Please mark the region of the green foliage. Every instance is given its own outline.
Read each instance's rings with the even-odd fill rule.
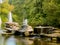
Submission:
[[[60,15],[59,17],[60,13],[60,5],[59,0],[16,0],[18,1],[13,0],[11,4],[13,4],[15,7],[13,11],[14,14],[17,14],[15,15],[16,17],[12,16],[14,17],[14,21],[16,21],[20,23],[18,24],[22,24],[23,19],[26,18],[28,19],[28,24],[34,27],[34,26],[39,25],[45,25],[58,26],[60,25],[60,17],[59,19]],[[17,16],[17,15],[18,15],[19,16]],[[16,19],[15,20],[15,18],[16,18]]]
[[[1,14],[4,14],[2,15],[7,14],[8,14],[10,5],[6,2],[5,2],[1,4],[0,5],[1,6],[0,9]]]
[[[8,0],[4,0],[4,2],[2,3],[0,3],[0,16],[2,19],[2,26],[4,26],[5,22],[9,21],[8,20],[8,16],[9,10],[10,12],[12,7],[8,2]]]
[[[60,23],[59,19],[60,20],[59,16],[60,18],[59,14],[60,16],[60,7],[59,6],[60,4],[57,3],[56,0],[52,0],[50,1],[44,0],[43,5],[43,12],[46,13],[47,17],[46,15],[47,23],[48,25],[57,26],[59,26],[60,25],[59,21]]]
[[[15,22],[18,22],[20,25],[22,25],[23,19],[27,18],[28,19],[28,24],[34,27],[34,26],[37,26],[37,25],[51,25],[51,26],[59,26],[60,25],[60,2],[59,2],[60,0],[17,0],[17,1],[16,0],[11,0],[11,1],[9,1],[9,2],[11,5],[14,5],[14,7],[9,5],[8,3],[4,3],[2,5],[0,5],[1,7],[0,7],[0,11],[3,13],[1,15],[7,15],[9,11],[13,9],[12,13],[13,13],[13,19]],[[7,16],[6,17],[7,18]],[[14,9],[13,8],[14,8]],[[2,10],[1,9],[2,9]],[[7,20],[6,20],[7,21]]]

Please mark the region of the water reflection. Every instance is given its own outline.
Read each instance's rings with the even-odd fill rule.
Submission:
[[[60,43],[57,43],[45,41],[37,38],[33,39],[35,40],[31,40],[31,38],[26,37],[22,37],[10,36],[0,36],[0,45],[60,45]]]
[[[14,37],[15,36],[12,36],[6,40],[6,45],[16,45],[16,41]]]
[[[21,37],[16,37],[16,41],[17,45],[32,45],[33,41],[31,39],[30,41],[28,37],[25,38]]]

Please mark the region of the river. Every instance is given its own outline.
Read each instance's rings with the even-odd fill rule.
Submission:
[[[60,43],[53,42],[42,40],[38,38],[34,38],[34,39],[30,37],[23,37],[11,35],[12,36],[6,35],[0,35],[0,45],[60,45]],[[31,40],[32,39],[34,40]]]

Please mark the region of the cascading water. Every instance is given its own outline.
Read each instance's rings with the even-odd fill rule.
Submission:
[[[3,32],[1,28],[2,21],[0,16],[0,37],[2,32],[3,34]],[[3,0],[0,0],[0,3],[3,3]]]
[[[0,18],[0,31],[1,29],[1,23],[2,25],[1,16]]]
[[[12,22],[12,13],[10,11],[8,16],[9,22]]]
[[[1,16],[0,19],[0,37],[2,32],[3,33],[1,25],[2,23]]]
[[[24,18],[22,27],[20,31],[23,32],[25,31],[28,24],[28,22],[26,18],[25,20]]]
[[[28,20],[26,19],[23,20],[23,25],[28,25]]]

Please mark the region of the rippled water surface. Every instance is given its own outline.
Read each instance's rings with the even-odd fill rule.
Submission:
[[[0,45],[60,45],[60,43],[52,42],[45,41],[40,39],[36,38],[34,40],[30,40],[32,39],[28,37],[21,37],[15,36],[11,35],[13,36],[9,36],[5,35],[5,36],[0,35]]]

